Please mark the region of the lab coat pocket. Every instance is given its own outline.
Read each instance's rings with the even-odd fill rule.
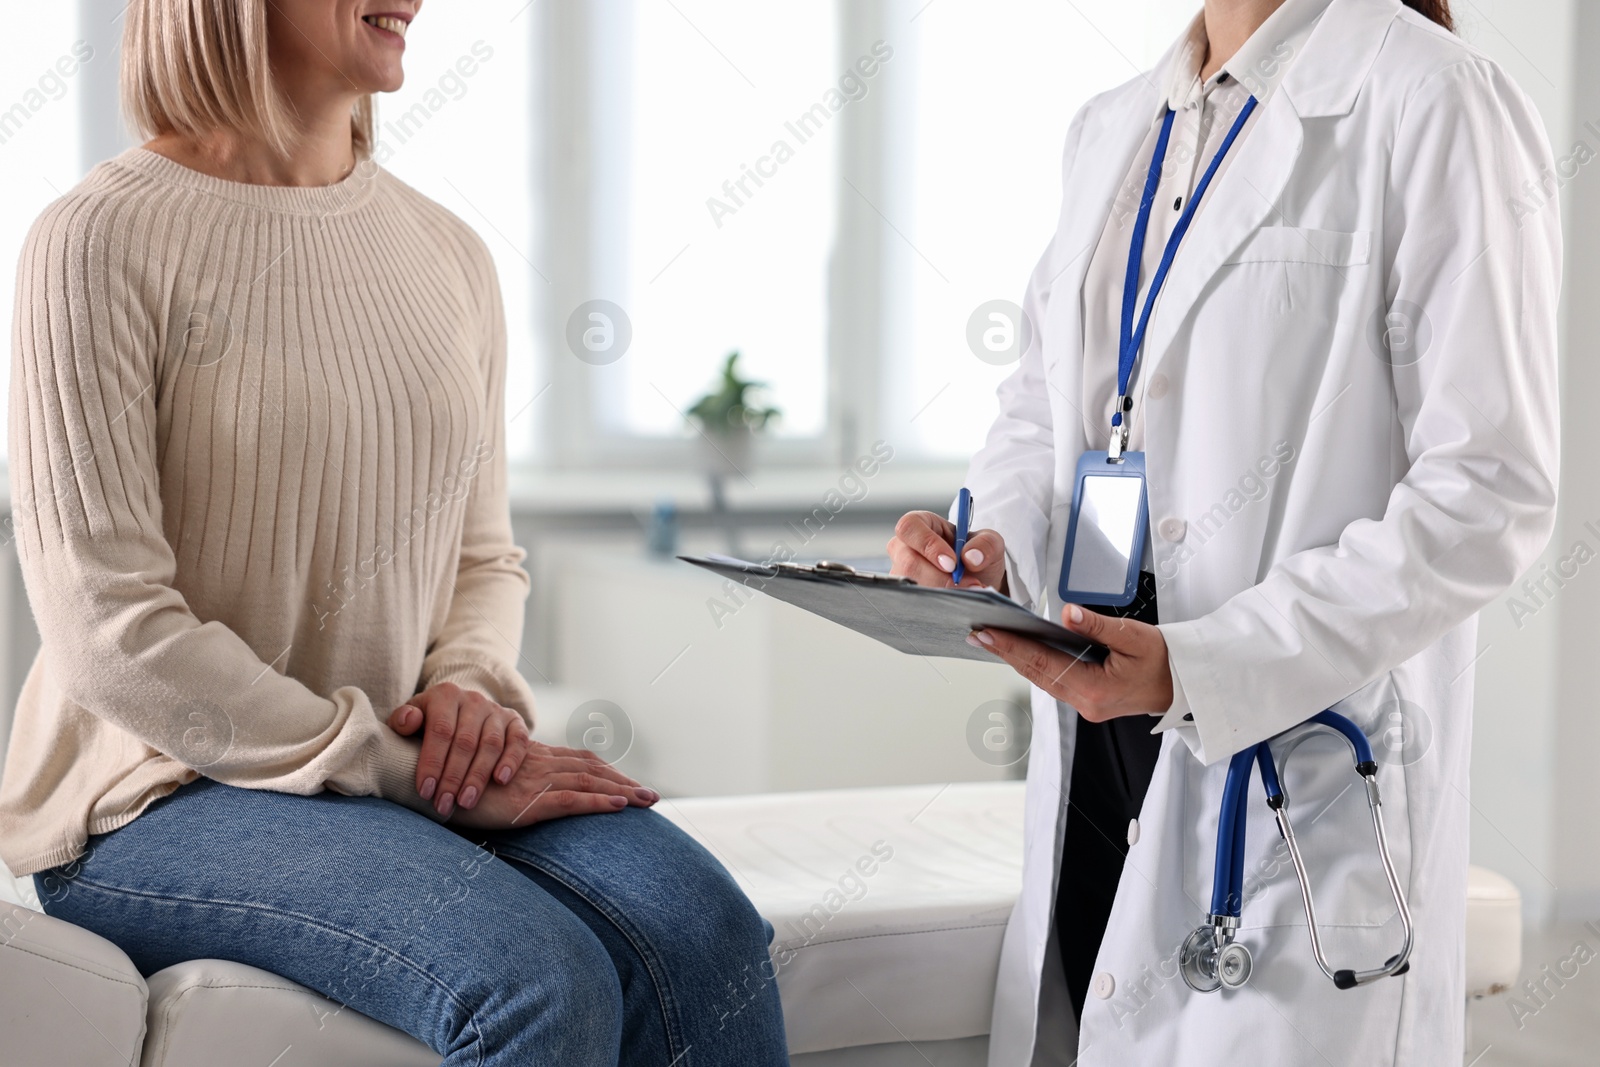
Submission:
[[[1222,263],[1216,283],[1214,315],[1202,314],[1196,325],[1196,344],[1229,352],[1236,373],[1240,343],[1259,352],[1267,363],[1280,362],[1283,353],[1305,351],[1311,339],[1306,329],[1312,324],[1335,324],[1355,291],[1365,290],[1373,236],[1369,230],[1347,231],[1288,226],[1265,226],[1251,233]],[[1241,333],[1241,311],[1247,314],[1250,327]],[[1330,337],[1333,331],[1318,330],[1317,336]]]
[[[1370,260],[1371,233],[1364,230],[1351,232],[1288,226],[1270,226],[1258,229],[1230,256],[1224,260],[1224,265],[1257,262],[1295,262],[1339,268],[1365,264]]]
[[[1354,927],[1382,926],[1393,912],[1393,905],[1376,847],[1364,783],[1355,770],[1350,746],[1329,730],[1313,732],[1290,752],[1274,747],[1280,775],[1318,911],[1319,925]],[[1259,845],[1272,872],[1262,883],[1276,883],[1283,891],[1255,920],[1276,925],[1304,925],[1305,919],[1298,883],[1286,846],[1266,818],[1264,828],[1268,839]]]
[[[1349,745],[1329,730],[1312,732],[1290,750],[1280,743],[1272,747],[1317,906],[1319,926],[1358,928],[1384,926],[1394,909],[1376,849],[1364,785],[1356,773]],[[1253,772],[1247,790],[1247,831],[1243,868],[1241,925],[1248,929],[1305,926],[1306,918],[1294,865],[1266,801],[1259,773]],[[1192,900],[1208,905],[1211,895],[1218,812],[1227,762],[1190,769],[1184,798],[1193,832],[1186,836],[1185,889]],[[1390,810],[1388,827],[1396,845],[1405,844],[1402,821]],[[1371,715],[1351,715],[1365,732]]]

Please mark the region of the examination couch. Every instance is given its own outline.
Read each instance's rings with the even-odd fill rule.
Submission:
[[[914,786],[662,801],[659,809],[707,846],[734,872],[759,909],[776,926],[780,986],[795,1067],[972,1067],[983,1064],[1002,933],[1020,885],[1022,782]],[[436,1067],[440,1057],[412,1039],[264,970],[218,960],[190,960],[144,978],[120,950],[100,937],[16,903],[0,903],[0,1067],[213,1067],[227,1063],[277,1067]],[[1520,966],[1520,900],[1514,887],[1498,875],[1474,867],[1469,886],[1467,980],[1470,995],[1491,995],[1514,983]],[[0,896],[32,900],[26,888],[0,880]]]

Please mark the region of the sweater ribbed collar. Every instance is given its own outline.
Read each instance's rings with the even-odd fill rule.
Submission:
[[[346,177],[335,183],[323,186],[276,186],[242,182],[219,178],[191,168],[141,146],[136,146],[109,160],[111,164],[145,175],[162,183],[192,189],[240,204],[275,213],[322,216],[347,213],[365,203],[380,179],[382,168],[369,159],[360,161]]]

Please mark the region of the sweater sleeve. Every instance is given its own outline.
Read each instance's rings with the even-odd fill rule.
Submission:
[[[484,388],[483,428],[477,454],[479,460],[467,492],[460,551],[444,625],[430,646],[422,668],[421,689],[446,682],[477,691],[518,712],[533,729],[534,696],[518,669],[529,577],[521,565],[527,553],[514,542],[510,518],[505,447],[505,388],[507,344],[503,303],[494,263],[485,245],[472,234],[471,243],[486,304],[481,365]]]
[[[328,789],[344,794],[381,796],[438,819],[413,786],[418,746],[381,722],[364,691],[345,685],[325,697],[277,671],[227,625],[198,619],[175,584],[176,558],[163,530],[158,480],[157,402],[164,330],[153,310],[166,298],[160,281],[143,282],[139,269],[143,254],[112,202],[68,197],[40,216],[25,244],[19,269],[9,412],[10,476],[20,564],[39,630],[45,665],[65,698],[189,768],[230,785],[304,795]]]

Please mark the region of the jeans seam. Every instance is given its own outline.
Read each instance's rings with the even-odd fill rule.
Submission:
[[[665,966],[661,966],[647,940],[626,921],[626,916],[603,899],[595,899],[581,887],[575,874],[563,867],[543,860],[536,860],[505,842],[497,842],[496,854],[538,870],[557,881],[594,908],[622,933],[645,963],[660,1001],[668,1041],[669,1063],[675,1066],[688,1049],[678,1050],[684,1040],[677,1023],[678,1005],[667,978]]]
[[[158,894],[98,883],[80,875],[70,880],[76,884],[108,893],[140,898],[168,904],[182,903],[199,904],[250,913],[263,913],[273,917],[303,924],[370,947],[394,959],[445,993],[462,1012],[466,1024],[473,1032],[473,1041],[477,1048],[475,1064],[482,1065],[485,1043],[471,1006],[448,984],[403,954],[383,944],[365,936],[290,910],[251,903],[200,898],[173,894]],[[336,1002],[348,1007],[342,1000]]]

